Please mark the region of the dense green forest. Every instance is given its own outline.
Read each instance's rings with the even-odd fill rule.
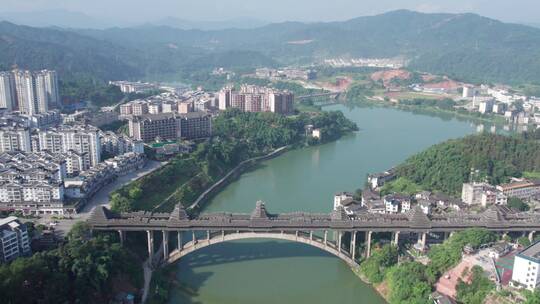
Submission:
[[[520,176],[526,171],[540,171],[540,144],[531,138],[537,137],[536,132],[522,136],[506,136],[489,134],[473,135],[464,138],[451,140],[434,146],[408,159],[396,169],[399,176],[413,182],[425,189],[456,195],[461,191],[462,183],[469,181],[471,169],[479,170],[479,176],[494,184],[505,183],[510,176]]]
[[[152,210],[158,206],[163,210],[171,211],[175,204],[181,202],[188,207],[200,194],[242,161],[269,153],[277,148],[290,145],[301,145],[307,142],[304,126],[309,124],[321,129],[324,141],[334,140],[346,133],[357,130],[356,124],[347,119],[342,112],[337,111],[312,114],[303,113],[295,116],[285,116],[273,113],[245,113],[235,109],[231,109],[224,112],[213,120],[213,136],[207,141],[198,145],[197,149],[192,153],[171,159],[169,164],[150,174],[134,182],[119,189],[111,194],[111,208],[118,211],[141,210]],[[312,144],[318,142],[308,141]]]
[[[108,303],[114,296],[113,280],[123,280],[137,289],[142,287],[143,277],[141,263],[137,258],[121,247],[119,243],[108,235],[90,236],[89,229],[86,224],[78,223],[68,235],[66,243],[53,250],[35,253],[30,257],[19,258],[11,263],[0,265],[0,292],[3,303]]]

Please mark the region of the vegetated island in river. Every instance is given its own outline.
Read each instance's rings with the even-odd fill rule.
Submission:
[[[346,133],[358,130],[357,125],[345,117],[342,112],[337,111],[313,113],[303,113],[293,116],[287,116],[271,113],[245,113],[233,109],[224,112],[213,120],[213,136],[208,140],[199,144],[194,152],[183,155],[179,155],[170,160],[168,164],[152,173],[115,191],[111,195],[111,208],[116,211],[147,210],[171,211],[179,201],[188,208],[208,188],[226,175],[243,161],[268,154],[281,147],[288,146],[297,147],[322,143],[338,139]],[[312,129],[319,133],[313,136]]]

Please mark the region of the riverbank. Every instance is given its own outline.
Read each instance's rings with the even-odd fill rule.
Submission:
[[[351,102],[354,104],[386,107],[390,107],[409,112],[423,114],[444,115],[448,115],[456,118],[474,122],[494,124],[495,125],[502,125],[506,123],[505,119],[502,117],[479,115],[469,112],[463,112],[456,110],[444,109],[436,107],[417,105],[419,106],[400,104],[395,102],[380,100],[365,96],[363,99]]]
[[[364,276],[360,270],[360,267],[354,267],[356,268],[351,268],[352,272],[365,284],[370,285],[381,297],[385,299],[386,302],[389,302],[389,292],[388,287],[386,282],[384,281],[378,284],[375,284],[369,281],[365,275]]]
[[[218,191],[227,185],[232,179],[236,178],[240,175],[246,170],[259,162],[273,158],[278,156],[283,153],[292,146],[285,146],[277,149],[265,155],[252,158],[244,161],[231,170],[225,176],[215,183],[209,188],[202,193],[193,204],[189,206],[189,210],[201,209],[203,204],[217,191]]]

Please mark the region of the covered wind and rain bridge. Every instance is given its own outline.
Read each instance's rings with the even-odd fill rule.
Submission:
[[[307,244],[321,249],[338,257],[353,267],[358,265],[358,258],[356,242],[360,233],[365,233],[365,255],[370,256],[372,234],[380,232],[392,233],[392,243],[398,245],[400,233],[417,234],[420,246],[424,247],[429,233],[442,233],[445,237],[453,232],[473,228],[482,228],[501,233],[515,232],[528,233],[531,240],[535,231],[540,231],[540,214],[532,213],[514,213],[505,208],[494,206],[481,213],[474,214],[460,212],[442,215],[425,215],[419,207],[411,209],[408,213],[396,214],[363,214],[349,217],[342,208],[327,214],[320,214],[300,212],[279,214],[268,213],[263,202],[258,202],[251,214],[223,213],[202,214],[191,218],[181,204],[176,205],[175,209],[170,213],[135,212],[115,213],[104,207],[96,208],[88,221],[93,231],[117,231],[123,243],[127,232],[147,232],[148,254],[154,257],[154,233],[162,233],[162,245],[163,258],[166,263],[173,263],[182,257],[201,248],[228,241],[257,238],[285,240]],[[173,250],[169,248],[170,243],[177,244]],[[342,242],[345,234],[350,241]],[[175,243],[170,241],[171,236],[176,239]]]

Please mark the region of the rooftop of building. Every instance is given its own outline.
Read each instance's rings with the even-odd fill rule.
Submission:
[[[18,218],[14,216],[10,216],[5,218],[0,219],[0,228],[4,227],[3,226],[15,221],[18,221]]]
[[[540,263],[540,241],[536,241],[538,242],[532,244],[517,254],[518,256],[523,257],[528,259],[532,259]]]
[[[540,185],[540,180],[532,180],[534,181],[528,180],[524,180],[522,181],[518,181],[499,185],[499,186],[503,191],[523,188],[536,186]]]

